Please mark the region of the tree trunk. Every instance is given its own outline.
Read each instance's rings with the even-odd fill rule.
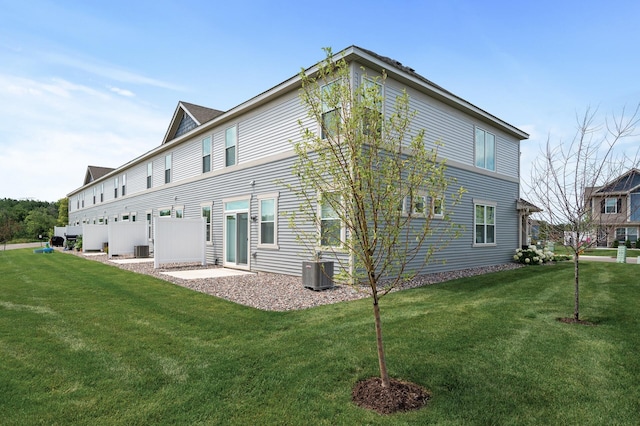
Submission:
[[[377,347],[379,362],[380,373],[383,387],[387,389],[390,385],[390,382],[386,364],[381,325],[381,319],[379,306],[378,301],[374,299],[373,307],[374,309],[375,325],[376,331]]]
[[[579,322],[579,255],[576,251],[574,263],[574,319]]]

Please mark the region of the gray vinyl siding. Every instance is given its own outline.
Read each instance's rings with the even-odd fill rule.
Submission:
[[[454,168],[449,166],[447,170],[448,176],[456,178],[458,183],[449,189],[453,190],[461,186],[466,190],[460,203],[453,208],[453,221],[464,226],[460,236],[450,241],[443,250],[436,253],[429,264],[423,272],[437,272],[492,265],[503,264],[512,261],[513,252],[518,246],[518,214],[516,208],[516,201],[519,195],[519,183],[494,177],[479,175],[467,170]],[[496,204],[496,245],[479,246],[474,244],[474,199]],[[450,209],[450,195],[445,202],[445,209]],[[417,261],[410,268],[416,270],[421,263]],[[434,219],[433,224],[437,226],[438,220]]]
[[[127,195],[133,195],[141,192],[146,190],[146,163],[140,164],[127,170]]]
[[[262,107],[248,118],[239,122],[239,139],[238,154],[240,163],[246,163],[267,156],[292,150],[290,140],[299,138],[300,128],[296,118],[301,118],[307,125],[311,124],[306,117],[306,113],[301,103],[296,90],[283,96],[283,98]]]
[[[470,117],[452,107],[410,88],[406,90],[410,96],[410,108],[417,113],[411,124],[412,134],[416,134],[421,129],[425,129],[425,144],[430,148],[434,147],[437,140],[445,145],[438,148],[439,153],[442,158],[448,158],[469,166],[474,166],[475,125],[496,135],[496,168],[495,172],[513,178],[519,178],[519,140],[506,134],[493,126]],[[385,107],[385,113],[388,117],[393,111],[394,102],[397,96],[401,95],[402,87],[392,79],[387,79],[385,87],[386,100]]]

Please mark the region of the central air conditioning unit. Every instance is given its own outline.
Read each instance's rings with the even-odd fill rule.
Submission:
[[[134,257],[137,258],[148,258],[149,256],[149,246],[147,245],[142,245],[138,246],[134,246]]]
[[[314,290],[323,290],[333,287],[334,261],[303,261],[302,268],[303,269],[302,274],[303,283],[304,287]]]

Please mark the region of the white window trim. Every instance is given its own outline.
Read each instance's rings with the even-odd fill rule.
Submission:
[[[172,215],[172,210],[171,206],[166,207],[158,208],[158,217],[161,218],[170,218],[174,215]],[[164,211],[169,211],[169,215],[164,215],[160,214]]]
[[[385,106],[385,86],[378,81],[376,81],[372,78],[366,75],[362,75],[360,79],[360,84],[364,86],[365,85],[374,85],[378,86],[379,90],[381,104],[377,106],[377,111],[381,116],[381,130],[384,134],[384,128]],[[365,90],[367,88],[362,88]]]
[[[334,193],[337,191],[328,190],[323,191],[319,191],[317,194],[317,218],[318,222],[317,231],[318,235],[317,248],[322,251],[332,250],[336,251],[340,251],[345,249],[344,243],[346,239],[346,228],[343,221],[340,218],[336,219],[340,221],[340,246],[328,246],[322,245],[322,231],[321,233],[322,225],[322,195],[325,193]],[[341,203],[344,202],[341,196]]]
[[[206,239],[206,245],[211,246],[213,245],[213,202],[209,202],[207,203],[201,203],[200,206],[200,217],[204,218],[203,211],[204,208],[209,208],[209,224],[210,230],[209,228],[208,236]],[[207,224],[205,220],[205,230]]]
[[[474,152],[474,156],[473,163],[475,167],[492,172],[496,172],[497,164],[497,138],[496,134],[489,131],[479,126],[474,126],[473,140]],[[477,130],[483,131],[485,134],[489,134],[493,136],[494,143],[493,152],[494,167],[492,169],[487,167],[486,166],[486,136],[485,139],[485,151],[483,155],[485,166],[478,166],[476,160],[478,152],[477,151]]]
[[[239,132],[238,125],[236,124],[225,128],[224,133],[224,163],[225,167],[232,167],[238,165],[238,150]],[[231,128],[235,129],[235,139],[233,147],[234,151],[234,163],[227,165],[227,149],[231,148],[231,146],[227,146],[227,134],[228,130],[233,129]]]
[[[279,191],[274,193],[264,194],[257,195],[258,205],[258,242],[257,249],[264,249],[279,250],[278,237],[278,213],[279,195]],[[267,200],[272,198],[274,201],[274,230],[273,228],[274,236],[274,243],[270,244],[262,243],[262,236],[261,227],[262,221],[261,200]]]
[[[605,209],[604,214],[616,214],[621,213],[617,211],[618,197],[608,197],[606,198],[605,199]],[[607,209],[607,202],[611,200],[612,202],[613,200],[613,212],[608,212]]]
[[[472,242],[472,247],[493,247],[497,246],[497,232],[498,228],[497,221],[497,202],[478,199],[472,199],[473,205],[473,219]],[[492,207],[494,208],[494,243],[476,243],[476,207],[477,205]]]
[[[175,218],[179,218],[176,212],[181,211],[182,213],[182,217],[179,217],[184,219],[185,209],[184,205],[176,205],[178,206],[174,206],[174,214]]]
[[[149,241],[153,241],[154,236],[153,233],[153,210],[146,210],[145,213],[145,221],[147,225],[147,236]]]
[[[430,197],[429,202],[430,200],[429,206],[431,217],[434,219],[444,219],[445,203],[445,198],[443,197]],[[436,214],[435,211],[435,204],[439,201],[440,203],[440,213]]]
[[[328,135],[324,135],[323,129],[324,115],[327,113],[340,110],[340,106],[336,106],[335,108],[331,108],[322,101],[322,107],[320,119],[320,122],[318,122],[318,130],[317,134],[323,139],[326,140]],[[325,88],[328,88],[335,84],[339,84],[339,79],[335,79],[329,82],[328,82],[320,87],[321,94],[325,94],[324,93]]]
[[[402,207],[402,216],[408,217],[409,216],[416,218],[425,218],[429,204],[427,203],[428,199],[424,191],[419,191],[417,195],[412,198],[414,202],[410,207],[409,205],[411,201],[411,196],[407,195],[403,198]],[[423,212],[418,212],[415,208],[415,201],[421,197],[423,201]]]
[[[173,153],[169,153],[164,155],[164,174],[163,178],[164,184],[169,184],[173,182],[173,164],[174,162]],[[167,158],[169,158],[169,163],[170,161],[169,167],[167,167]],[[168,183],[167,181],[167,171],[169,171]]]
[[[204,161],[204,157],[207,155],[209,156],[209,171],[207,171],[201,170],[202,173],[209,173],[213,171],[213,157],[212,153],[213,149],[213,139],[212,135],[210,135],[203,138],[202,137],[201,144],[201,161]],[[205,141],[206,141],[208,140],[209,153],[205,154]]]
[[[146,189],[150,189],[153,188],[153,163],[152,161],[147,163],[147,172],[145,181]]]

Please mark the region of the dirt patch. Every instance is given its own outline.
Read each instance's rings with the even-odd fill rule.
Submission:
[[[391,379],[389,388],[383,388],[381,378],[374,377],[358,382],[354,387],[352,393],[352,399],[355,404],[361,407],[375,411],[381,414],[391,414],[397,412],[416,410],[424,406],[431,397],[430,392],[417,384]]]
[[[575,324],[589,326],[594,326],[597,325],[593,323],[588,321],[580,320],[576,320],[575,318],[571,317],[566,317],[564,318],[557,318],[558,321],[561,322],[569,324]]]

